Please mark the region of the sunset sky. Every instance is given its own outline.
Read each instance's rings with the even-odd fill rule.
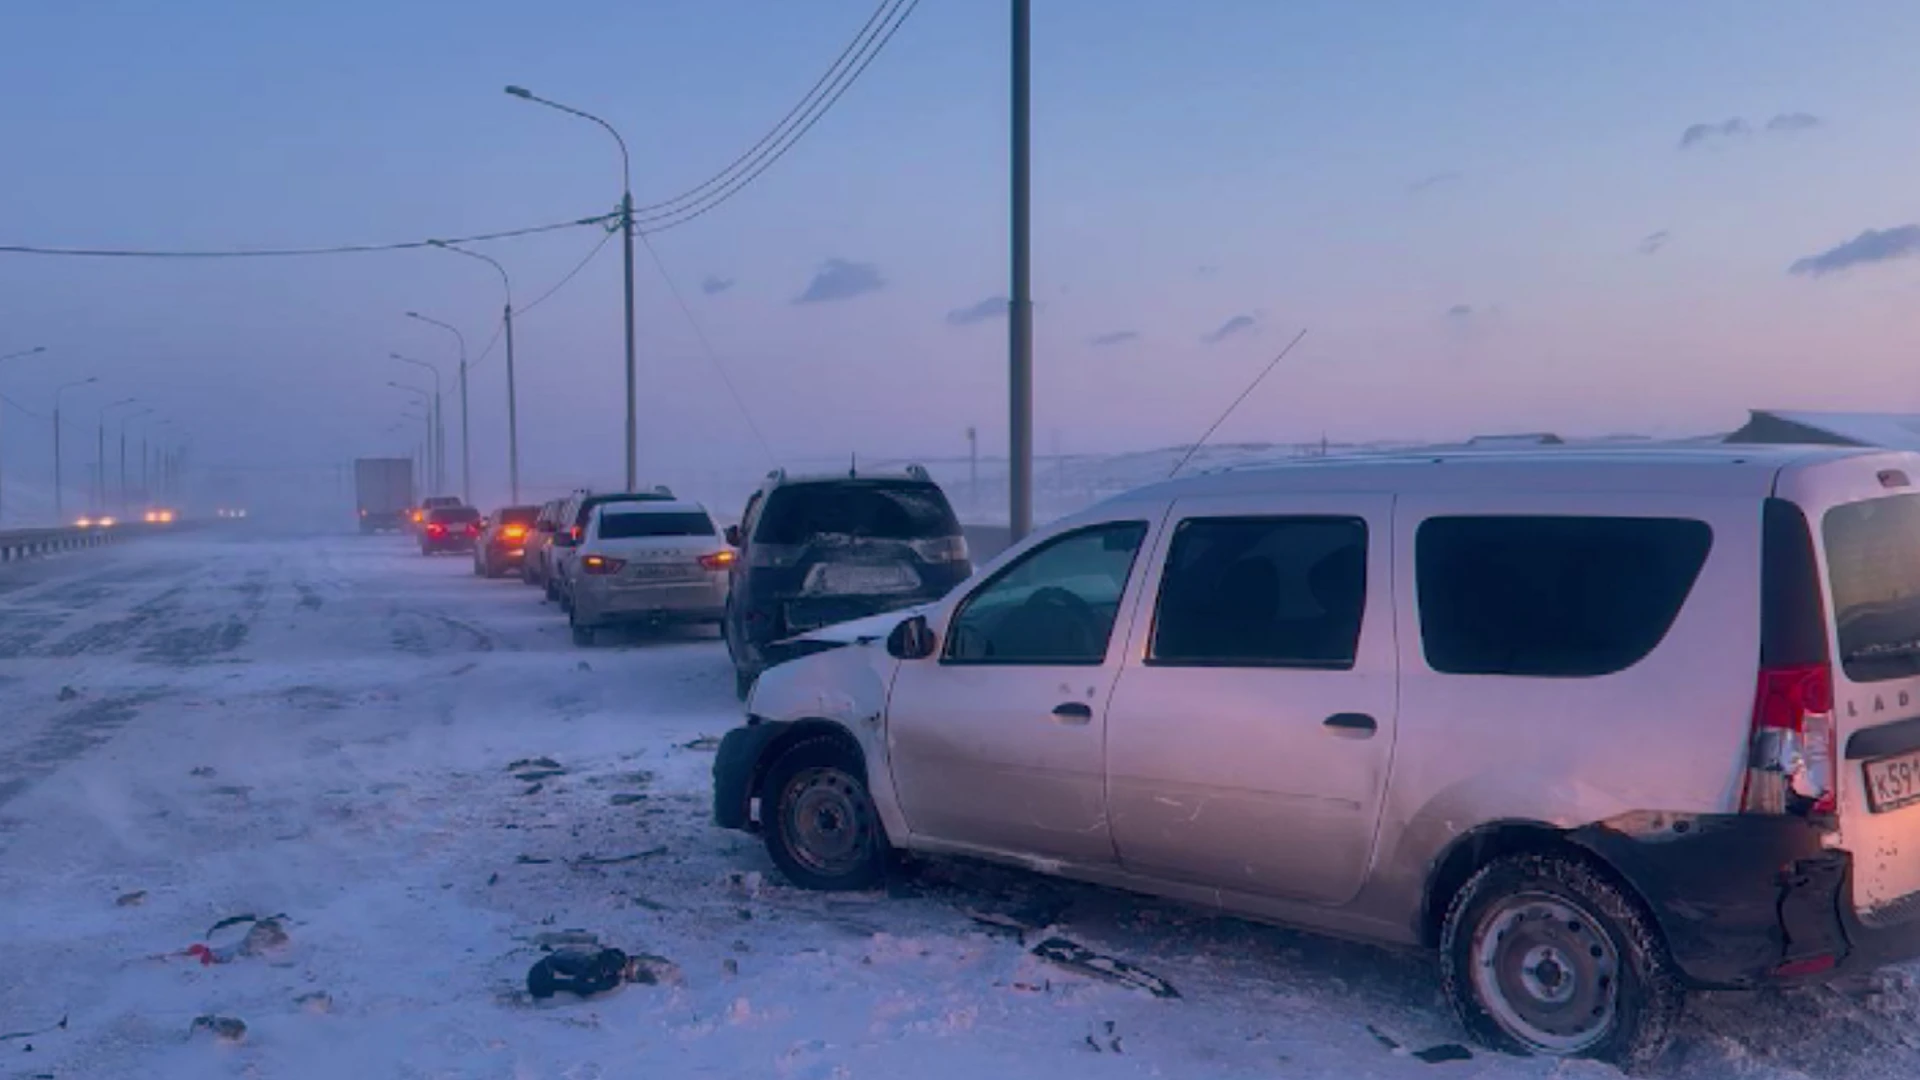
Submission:
[[[1217,436],[1222,440],[1449,438],[1504,429],[1678,434],[1734,427],[1749,406],[1920,410],[1920,122],[1920,4],[1400,2],[1035,0],[1034,242],[1039,446],[1109,452],[1191,440],[1300,327],[1306,341]],[[505,96],[509,82],[604,116],[628,138],[639,204],[677,195],[729,164],[795,104],[874,10],[868,0],[648,0],[620,3],[86,3],[16,0],[0,8],[0,245],[197,249],[373,243],[482,233],[605,213],[620,196],[614,143],[590,124]],[[1008,6],[996,0],[924,0],[870,70],[792,151],[729,203],[651,240],[771,449],[764,452],[643,248],[639,256],[643,473],[670,479],[848,454],[955,455],[970,424],[996,453],[1005,439]],[[487,266],[432,251],[229,261],[62,259],[0,254],[0,353],[45,344],[47,354],[0,365],[0,393],[43,414],[58,382],[100,376],[66,402],[86,426],[101,402],[136,394],[193,436],[202,459],[294,466],[411,449],[414,429],[390,432],[407,398],[384,384],[423,375],[386,359],[394,351],[452,364],[452,338],[403,317],[410,308],[462,326],[476,354],[492,338],[502,296]],[[530,484],[616,475],[621,447],[618,241],[521,322],[518,344],[523,452]],[[522,306],[549,289],[602,238],[584,228],[486,245],[509,268]],[[498,347],[472,373],[476,486],[503,486],[505,390]],[[7,406],[0,435],[10,470],[47,457],[43,422]]]

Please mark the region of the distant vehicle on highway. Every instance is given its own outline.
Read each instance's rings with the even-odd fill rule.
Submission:
[[[740,555],[731,568],[731,591],[723,630],[736,672],[736,688],[743,697],[759,672],[783,658],[778,643],[804,631],[906,607],[942,596],[973,573],[967,543],[948,498],[923,467],[914,465],[899,473],[792,476],[777,469],[748,500],[740,525],[728,527],[727,538]]]
[[[427,512],[425,522],[419,538],[420,551],[423,556],[446,552],[471,552],[480,533],[480,513],[472,507],[455,505],[433,509]]]
[[[621,623],[678,624],[720,624],[728,588],[728,569],[737,555],[724,544],[708,511],[698,503],[660,500],[609,500],[591,506],[579,543],[571,551],[567,612],[574,643],[585,647],[593,644],[598,629]]]
[[[536,506],[513,506],[501,508],[484,520],[474,548],[474,571],[476,575],[494,579],[519,570],[540,509]]]
[[[245,508],[239,507],[223,506],[216,509],[216,517],[224,519],[243,519],[248,517],[248,512]]]
[[[145,511],[143,515],[143,521],[148,524],[169,524],[175,521],[176,512],[169,508],[154,507]]]
[[[460,499],[454,496],[429,496],[422,501],[421,505],[412,511],[411,520],[416,531],[423,530],[432,511],[438,509],[459,507],[463,505]]]
[[[546,554],[547,568],[547,597],[560,603],[564,611],[570,602],[567,591],[573,555],[584,535],[585,529],[594,508],[606,504],[672,501],[676,496],[664,485],[645,491],[602,493],[579,491],[565,500],[555,520],[555,528]]]
[[[413,462],[407,458],[362,458],[355,461],[355,485],[358,527],[362,534],[399,530],[405,527],[414,500],[413,479]]]

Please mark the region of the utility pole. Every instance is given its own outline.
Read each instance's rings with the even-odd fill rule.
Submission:
[[[97,377],[90,377],[63,384],[55,389],[52,414],[54,444],[53,449],[55,514],[56,524],[66,525],[67,520],[64,508],[63,460],[62,455],[61,398],[65,391],[97,382]]]
[[[633,200],[631,190],[631,163],[628,148],[621,134],[607,121],[590,113],[539,96],[522,87],[510,85],[504,88],[507,94],[592,122],[608,133],[618,145],[622,159],[623,191],[619,216],[624,245],[625,381],[626,385],[626,488],[630,491],[637,489],[637,409],[634,275],[634,248],[635,228]]]
[[[966,430],[966,435],[969,445],[969,504],[972,509],[977,510],[979,503],[978,450],[977,428],[970,426]]]
[[[1032,530],[1032,310],[1030,258],[1030,0],[1011,0],[1011,293],[1009,318],[1010,434],[1009,479],[1009,525],[1012,540],[1017,542]]]

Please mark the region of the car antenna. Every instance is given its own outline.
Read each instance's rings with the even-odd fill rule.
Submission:
[[[1176,476],[1213,433],[1291,351],[1308,332],[1304,326],[1293,338],[1248,385],[1179,460],[1168,475],[1168,480]]]
[[[850,455],[849,479],[857,478],[857,452],[853,452]]]

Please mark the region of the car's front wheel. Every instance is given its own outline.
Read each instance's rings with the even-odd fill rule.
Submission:
[[[1657,928],[1642,904],[1589,862],[1573,855],[1529,854],[1496,859],[1473,876],[1449,905],[1441,940],[1444,990],[1467,1030],[1481,1042],[1503,1050],[1549,1056],[1596,1058],[1631,1071],[1649,1066],[1662,1054],[1685,1007],[1685,991]]]
[[[809,739],[783,752],[770,768],[762,796],[762,832],[771,859],[788,879],[802,888],[824,891],[849,891],[873,888],[883,880],[888,844],[867,786],[850,752],[835,739]]]

